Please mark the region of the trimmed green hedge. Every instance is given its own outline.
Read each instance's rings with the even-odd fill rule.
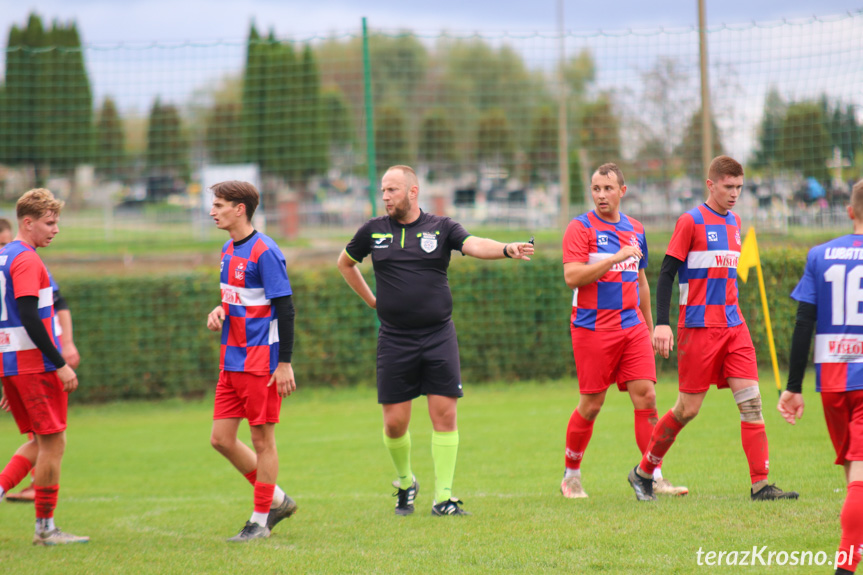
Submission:
[[[206,329],[206,315],[218,302],[218,280],[216,274],[201,274],[137,278],[58,278],[74,316],[75,340],[83,359],[78,371],[81,385],[73,397],[80,401],[198,395],[214,388],[218,373],[219,335]],[[563,282],[562,265],[558,253],[524,262],[487,262],[456,256],[449,272],[454,301],[454,317],[459,337],[464,382],[575,377],[568,324],[572,295]],[[289,271],[298,315],[294,365],[298,386],[374,385],[377,330],[376,315],[348,287],[334,266]],[[777,350],[781,362],[786,365],[797,305],[788,296],[802,273],[806,254],[804,250],[767,250],[762,257]],[[760,362],[770,364],[755,271],[751,272],[749,284],[740,284],[741,308],[750,327]],[[655,288],[661,257],[653,256],[648,272],[651,288]],[[674,371],[676,358],[656,360],[659,371]],[[361,267],[371,284],[371,267],[368,262]],[[672,305],[672,322],[676,324],[677,306]]]

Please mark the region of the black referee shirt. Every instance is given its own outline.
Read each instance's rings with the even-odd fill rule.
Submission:
[[[345,249],[347,255],[359,263],[371,253],[376,280],[377,313],[383,327],[393,331],[415,331],[438,327],[452,318],[452,297],[448,283],[447,272],[453,250],[461,250],[465,240],[470,236],[463,226],[449,218],[422,212],[417,220],[407,225],[402,225],[388,216],[371,219],[360,228]]]

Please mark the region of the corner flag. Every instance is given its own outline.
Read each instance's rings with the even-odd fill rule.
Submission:
[[[754,228],[750,227],[743,242],[739,258],[737,270],[737,275],[743,282],[747,282],[749,271],[752,267],[757,267],[760,271],[760,260],[756,237]]]
[[[754,228],[750,227],[743,242],[738,262],[737,275],[744,282],[748,281],[749,271],[752,267],[756,268],[760,294],[765,318],[766,331],[777,390],[781,394],[781,386],[773,334],[760,259],[756,236]]]

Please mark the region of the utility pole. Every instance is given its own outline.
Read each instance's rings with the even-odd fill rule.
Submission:
[[[698,0],[699,35],[700,55],[701,102],[702,148],[702,154],[703,174],[706,179],[709,166],[713,156],[712,144],[713,140],[708,72],[708,62],[706,28],[706,15],[705,0]]]
[[[558,77],[559,88],[558,129],[558,151],[560,195],[559,229],[565,229],[569,221],[569,204],[570,184],[568,138],[567,129],[568,122],[567,117],[567,93],[566,80],[564,72],[565,62],[564,0],[557,0],[557,14],[559,38],[559,54]]]

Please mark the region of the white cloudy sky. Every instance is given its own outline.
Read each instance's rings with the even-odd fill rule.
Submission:
[[[300,38],[357,30],[364,15],[372,28],[389,30],[407,28],[421,32],[439,32],[550,31],[556,30],[556,0],[529,2],[522,0],[437,0],[433,2],[410,2],[391,0],[367,0],[363,2],[347,0],[77,0],[0,0],[0,32],[4,35],[12,23],[24,23],[29,13],[35,9],[45,18],[76,19],[85,42],[93,44],[131,42],[202,40],[236,40],[244,38],[252,17],[263,28],[275,27],[279,36]],[[566,29],[576,31],[692,26],[697,22],[697,0],[608,0],[604,1],[564,0]],[[707,0],[708,25],[801,18],[815,15],[825,16],[863,9],[863,0]]]

